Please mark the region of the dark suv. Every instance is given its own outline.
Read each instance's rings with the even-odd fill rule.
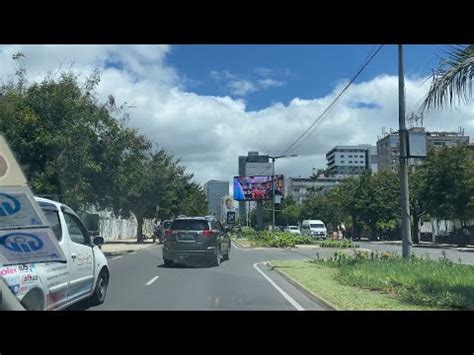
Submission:
[[[194,256],[211,261],[213,265],[218,266],[222,260],[229,260],[230,248],[231,244],[229,235],[219,221],[214,217],[181,217],[173,220],[169,229],[165,230],[165,235],[163,249],[163,257],[165,266],[171,266],[176,262],[180,262]]]

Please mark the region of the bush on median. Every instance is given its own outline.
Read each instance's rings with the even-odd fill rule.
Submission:
[[[330,240],[324,240],[319,243],[320,247],[325,248],[358,248],[359,246],[358,244],[354,243],[350,240],[346,239],[338,240],[334,240],[328,239]]]
[[[297,244],[313,244],[313,239],[309,237],[296,236],[296,235],[286,232],[276,232],[264,231],[259,233],[255,239],[255,244],[258,246],[279,247],[282,248],[289,247],[293,247]]]
[[[409,303],[447,309],[474,309],[474,266],[455,263],[448,259],[442,258],[438,261],[414,256],[409,260],[405,260],[398,254],[383,252],[377,252],[355,251],[354,256],[341,252],[335,252],[330,258],[314,260],[313,263],[323,263],[324,265],[337,268],[339,272],[336,280],[342,284],[391,294]]]

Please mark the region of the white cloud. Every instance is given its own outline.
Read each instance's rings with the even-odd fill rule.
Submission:
[[[23,50],[30,79],[41,78],[49,70],[54,70],[64,58],[75,61],[74,69],[84,77],[97,65],[103,70],[97,93],[103,101],[110,94],[114,95],[117,103],[125,102],[136,107],[130,110],[130,125],[137,128],[156,143],[166,148],[182,161],[201,183],[211,179],[230,179],[238,172],[238,155],[246,155],[249,150],[257,150],[263,154],[279,154],[308,127],[341,90],[341,83],[325,97],[310,99],[295,98],[286,106],[279,102],[258,111],[247,111],[244,100],[223,96],[203,96],[183,89],[181,77],[166,61],[166,55],[171,49],[166,46],[61,46],[0,46],[0,77],[5,78],[15,72],[15,64],[11,57],[16,51]],[[396,76],[380,75],[368,81],[352,85],[335,109],[294,151],[299,157],[279,160],[276,165],[277,172],[290,176],[309,176],[314,168],[322,168],[326,166],[325,155],[334,145],[353,144],[375,144],[383,126],[396,129],[398,125],[398,80]],[[467,135],[474,136],[474,105],[452,110],[436,111],[425,113],[425,126],[430,130],[457,130],[457,126],[464,126]],[[429,82],[423,83],[424,78],[406,78],[407,115],[413,111],[429,86]],[[243,94],[256,89],[255,83],[241,81],[232,88]],[[116,64],[109,66],[112,59]]]
[[[218,80],[233,79],[237,79],[237,75],[233,74],[226,70],[222,71],[211,71],[210,74],[213,79]]]
[[[267,77],[271,75],[274,71],[271,69],[264,67],[259,67],[254,69],[254,73],[258,75],[263,77]]]
[[[258,89],[251,81],[247,80],[232,80],[227,84],[230,89],[232,94],[239,96],[244,96],[252,92],[254,92],[258,90]]]
[[[285,83],[286,82],[277,80],[266,78],[268,79],[259,79],[258,82],[260,86],[264,89],[266,89],[270,87],[280,87],[285,85]]]

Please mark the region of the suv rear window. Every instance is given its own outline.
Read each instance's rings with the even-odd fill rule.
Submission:
[[[167,221],[163,223],[163,227],[164,229],[168,229],[170,226],[172,222],[171,221]]]
[[[171,226],[171,230],[208,230],[209,228],[209,224],[207,220],[177,220],[173,221]]]

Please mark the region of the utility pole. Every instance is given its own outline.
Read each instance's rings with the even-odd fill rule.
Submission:
[[[401,217],[402,225],[402,257],[408,259],[411,255],[411,226],[409,202],[408,172],[407,168],[408,156],[407,148],[408,136],[408,132],[405,121],[405,95],[404,78],[403,55],[403,47],[399,43],[398,48],[399,76],[399,128],[400,150],[399,160],[400,164],[401,206],[402,213]]]
[[[275,229],[275,160],[277,159],[289,157],[295,157],[298,155],[294,154],[291,155],[272,156],[268,155],[268,157],[273,160],[272,161],[272,170],[273,168],[272,175],[272,233],[274,233]]]
[[[273,167],[272,176],[272,233],[276,232],[275,231],[275,157],[271,157],[272,161],[272,169]]]

